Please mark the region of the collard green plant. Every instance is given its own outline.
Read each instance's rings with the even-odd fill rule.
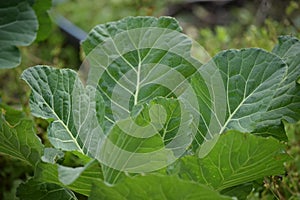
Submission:
[[[5,141],[8,137],[8,133],[14,133],[14,138],[28,148],[39,152],[33,161],[30,155],[23,155],[19,146],[10,152],[0,148],[2,152],[34,164],[36,176],[19,187],[18,195],[28,198],[40,198],[41,191],[48,191],[45,198],[51,198],[53,190],[64,199],[77,199],[72,191],[94,199],[232,199],[242,187],[245,194],[239,196],[245,197],[252,189],[253,185],[249,184],[266,176],[284,174],[284,162],[289,160],[283,141],[287,140],[282,121],[294,122],[299,120],[299,68],[300,40],[289,36],[279,37],[279,43],[271,53],[257,48],[222,51],[206,63],[207,54],[188,37],[181,32],[182,30],[175,19],[167,17],[156,18],[150,17],[129,17],[122,20],[97,26],[92,30],[82,45],[86,56],[79,73],[69,69],[57,69],[47,66],[35,66],[24,71],[21,78],[31,87],[30,107],[32,115],[51,121],[47,131],[53,148],[45,148],[35,139],[30,140],[38,145],[32,145],[24,138],[19,137],[16,128],[5,125],[7,119],[2,116],[0,137]],[[71,165],[64,160],[75,158],[76,163]]]

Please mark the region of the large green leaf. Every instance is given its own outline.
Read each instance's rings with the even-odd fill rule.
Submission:
[[[224,51],[218,54],[209,62],[200,68],[199,70],[205,79],[209,79],[207,82],[224,86],[223,94],[210,89],[210,95],[215,97],[209,99],[203,92],[202,85],[202,81],[195,78],[192,79],[192,83],[198,96],[200,103],[200,107],[203,104],[208,104],[199,108],[200,111],[210,111],[210,115],[202,115],[204,120],[199,126],[199,134],[196,138],[199,145],[205,140],[213,138],[215,134],[220,134],[228,130],[237,130],[250,133],[263,134],[257,130],[267,129],[278,123],[282,118],[288,114],[286,111],[273,108],[272,102],[276,95],[278,88],[280,88],[282,82],[287,76],[288,67],[280,58],[273,54],[257,48],[251,48],[239,50],[230,50]],[[281,139],[286,139],[285,133],[279,130],[274,129],[270,134]],[[223,78],[215,80],[214,76],[204,76],[204,74],[218,74]],[[270,116],[270,110],[277,114],[275,116]]]
[[[271,135],[278,139],[287,140],[281,120],[285,119],[289,122],[294,122],[300,120],[300,88],[296,81],[297,81],[300,75],[300,60],[299,56],[300,50],[300,43],[298,39],[290,36],[283,36],[279,38],[279,44],[274,48],[273,53],[277,54],[279,57],[260,49],[228,50],[220,53],[214,57],[212,61],[206,64],[199,70],[205,79],[211,79],[206,82],[213,83],[215,79],[213,75],[217,73],[221,74],[223,83],[217,83],[225,85],[225,96],[211,90],[211,96],[216,96],[216,98],[207,98],[201,82],[196,78],[191,79],[198,97],[200,108],[198,109],[207,113],[215,107],[215,112],[211,112],[212,116],[208,114],[202,115],[204,123],[200,123],[199,130],[200,136],[196,137],[198,143],[202,143],[204,138],[211,138],[216,132],[221,133],[229,129],[238,130],[244,132],[251,132],[260,135],[266,136]],[[219,112],[227,114],[225,116],[218,114]],[[203,75],[208,73],[208,77]]]
[[[37,18],[34,11],[30,5],[27,0],[12,0],[8,1],[0,1],[0,14],[1,18],[0,27],[0,68],[12,68],[17,66],[20,62],[20,54],[18,48],[15,46],[27,46],[35,40],[38,28],[38,23]]]
[[[89,63],[90,70],[88,76],[87,83],[96,87],[100,92],[105,102],[105,119],[106,123],[110,123],[121,119],[125,119],[128,115],[133,105],[148,101],[158,96],[173,97],[183,95],[179,92],[185,88],[185,79],[193,74],[201,64],[191,57],[192,40],[177,31],[181,29],[175,19],[166,17],[157,18],[151,17],[129,17],[119,21],[97,26],[92,30],[87,38],[83,43],[83,47],[86,54],[88,54],[85,62]]]
[[[133,172],[143,172],[152,171],[166,166],[170,163],[165,159],[175,160],[176,151],[180,153],[185,151],[186,143],[190,144],[191,140],[191,126],[192,118],[186,114],[182,114],[178,100],[163,98],[156,98],[143,107],[133,119],[133,121],[127,119],[118,121],[109,133],[108,138],[103,145],[103,150],[99,159],[109,166],[114,166],[114,168],[122,171]],[[176,140],[176,149],[172,150],[172,144],[170,144]],[[113,160],[111,155],[116,155]],[[183,133],[177,133],[179,129]]]
[[[101,163],[117,170],[134,172],[150,171],[159,166],[163,167],[172,162],[178,157],[183,154],[192,141],[193,129],[190,124],[193,118],[197,123],[197,117],[194,111],[197,103],[196,96],[188,81],[189,77],[195,73],[202,64],[191,56],[192,42],[187,36],[179,32],[181,29],[173,18],[165,17],[158,18],[150,17],[129,17],[122,20],[95,27],[83,43],[84,50],[87,55],[85,62],[89,64],[90,70],[86,81],[89,86],[95,87],[102,98],[105,106],[103,116],[99,122],[102,126],[103,133],[108,136],[103,139],[103,150],[98,152],[95,156]],[[135,120],[132,113],[139,107],[152,102],[157,97],[165,97],[164,101],[156,102],[142,114],[143,117]],[[176,98],[179,106],[162,105],[171,98]],[[78,107],[80,113],[84,112],[85,108]],[[180,116],[174,114],[180,110]],[[160,104],[165,108],[159,110]],[[163,134],[158,134],[164,132],[166,137],[162,138]],[[81,99],[81,94],[75,99]],[[139,124],[139,119],[144,122]],[[161,123],[161,128],[158,128],[159,123]],[[149,129],[150,126],[157,130]],[[170,127],[165,124],[172,124]],[[153,112],[152,115],[147,113]]]
[[[33,121],[25,118],[23,113],[21,111],[17,111],[5,106],[0,105],[1,112],[0,115],[0,153],[2,153],[13,157],[19,159],[32,166],[35,166],[40,159],[42,151],[42,146],[41,142],[37,136],[35,132],[34,125]]]
[[[134,107],[138,110],[133,109],[133,117],[133,121],[127,119],[118,121],[109,133],[108,138],[104,143],[99,160],[108,167],[102,168],[105,175],[105,180],[110,183],[115,183],[121,172],[116,171],[115,169],[128,172],[137,173],[154,171],[166,166],[176,159],[176,151],[180,155],[186,148],[185,144],[190,144],[191,140],[191,131],[192,119],[189,115],[181,113],[180,105],[178,100],[159,97],[141,106]],[[169,147],[176,140],[176,148],[173,149]],[[177,133],[179,129],[183,133]],[[110,165],[113,169],[108,168]]]
[[[186,156],[181,159],[180,173],[182,177],[188,179],[205,184],[219,191],[224,189],[271,175],[284,174],[284,167],[283,163],[291,159],[285,152],[286,145],[271,137],[266,138],[236,131],[228,131],[220,136],[213,148],[204,158],[198,158],[195,156]]]
[[[165,199],[170,200],[185,199],[189,200],[208,199],[232,199],[229,197],[223,196],[219,194],[215,191],[211,189],[204,185],[193,182],[182,180],[177,177],[173,176],[166,176],[148,175],[146,176],[139,176],[131,178],[129,176],[127,179],[116,185],[111,187],[103,184],[99,185],[95,184],[92,189],[91,194],[89,198],[91,200],[101,199],[106,200],[129,200],[133,199],[148,200],[158,200]]]

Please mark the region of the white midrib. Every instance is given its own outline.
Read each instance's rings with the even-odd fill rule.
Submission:
[[[138,68],[136,74],[137,72],[136,86],[136,90],[134,96],[134,105],[137,105],[138,101],[138,98],[140,86],[140,81],[141,65],[141,61],[140,52],[138,51],[137,50],[139,62],[138,63]]]
[[[68,134],[69,134],[71,138],[74,142],[74,143],[78,149],[80,153],[84,154],[84,153],[77,141],[75,137],[74,139],[74,137],[69,129],[57,115],[50,105],[48,104],[42,96],[43,95],[40,95],[36,90],[35,92],[40,96],[41,96],[44,101],[44,102],[52,112],[56,118],[56,120],[60,122],[66,130]],[[34,90],[34,88],[31,89]]]
[[[238,106],[229,116],[225,123],[221,128],[219,132],[219,134],[222,134],[226,128],[228,124],[231,120],[235,114],[243,104],[244,103],[246,99],[243,99],[243,100]]]
[[[225,123],[222,127],[219,133],[220,134],[222,134],[226,128],[228,124],[236,113],[243,105],[246,100],[256,92],[256,90],[260,87],[259,85],[256,89],[251,92],[248,96],[244,98],[236,108],[229,116]],[[227,104],[229,104],[229,100],[227,98]],[[228,91],[227,92],[228,94]]]

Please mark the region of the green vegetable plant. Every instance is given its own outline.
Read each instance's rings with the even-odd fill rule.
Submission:
[[[78,72],[41,65],[26,69],[20,77],[31,87],[30,106],[32,115],[50,121],[47,133],[51,146],[45,147],[35,135],[32,122],[22,115],[3,106],[0,121],[0,151],[24,161],[35,170],[34,176],[18,186],[17,195],[20,199],[78,199],[83,196],[89,199],[189,199],[245,199],[259,181],[267,176],[284,174],[284,163],[292,159],[285,151],[287,138],[283,122],[293,123],[300,120],[300,90],[299,86],[300,60],[300,40],[290,36],[281,36],[271,53],[255,47],[238,50],[225,50],[210,59],[203,48],[183,33],[177,21],[169,17],[129,17],[118,21],[96,26],[81,45],[86,57]]]

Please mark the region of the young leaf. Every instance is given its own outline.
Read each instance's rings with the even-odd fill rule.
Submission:
[[[179,154],[186,149],[185,144],[191,144],[191,130],[192,118],[188,112],[182,113],[181,105],[178,100],[164,98],[160,97],[153,100],[144,106],[132,120],[127,120],[127,119],[118,121],[109,133],[107,140],[103,144],[98,156],[101,161],[106,165],[118,170],[136,173],[153,171],[166,166],[175,160],[177,151]],[[176,147],[172,146],[172,142],[176,143]]]
[[[13,157],[19,159],[32,166],[35,166],[40,159],[41,154],[43,146],[41,142],[35,133],[34,125],[32,120],[26,119],[20,111],[16,111],[10,108],[5,110],[6,106],[2,110],[0,114],[0,152]]]
[[[219,139],[210,152],[203,158],[198,158],[195,156],[187,156],[182,158],[181,163],[181,171],[180,173],[183,178],[189,179],[209,186],[219,191],[234,186],[252,181],[270,175],[276,175],[284,173],[284,168],[283,163],[291,159],[290,158],[285,151],[286,146],[275,139],[271,137],[265,138],[247,133],[243,133],[236,131],[229,131],[220,135]]]
[[[0,29],[0,68],[11,68],[15,67],[20,64],[20,52],[16,46],[27,46],[31,44],[35,40],[38,28],[38,23],[37,18],[34,11],[31,7],[27,0],[11,0],[7,1],[1,1],[0,4],[1,28]]]
[[[170,200],[185,199],[193,200],[204,199],[231,199],[230,197],[222,196],[217,192],[211,189],[204,185],[193,182],[182,180],[177,177],[173,176],[164,176],[148,175],[146,176],[138,176],[132,178],[128,177],[120,183],[114,186],[108,186],[103,184],[99,185],[95,184],[92,189],[91,194],[89,198],[91,200],[103,199],[104,200],[128,200],[135,199],[146,200],[151,199],[155,200],[166,199]]]

